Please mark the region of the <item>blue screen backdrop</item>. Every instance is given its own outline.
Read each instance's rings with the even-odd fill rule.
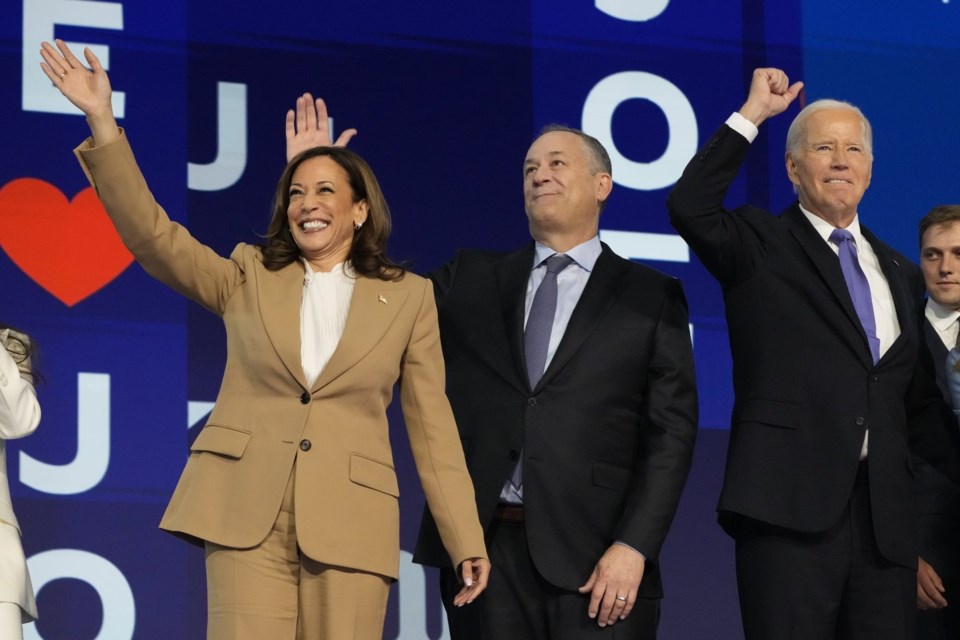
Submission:
[[[34,436],[8,446],[9,475],[42,617],[25,629],[28,639],[202,639],[206,620],[202,552],[155,528],[197,433],[216,396],[226,352],[220,320],[153,281],[136,265],[108,227],[70,150],[88,135],[84,119],[52,88],[39,70],[39,41],[55,38],[93,46],[110,71],[118,113],[154,194],[172,216],[222,255],[264,232],[276,180],[284,165],[283,119],[298,94],[308,90],[326,98],[336,129],[360,129],[351,146],[368,160],[380,179],[395,217],[391,253],[426,274],[466,247],[512,250],[528,241],[520,174],[525,151],[541,126],[556,122],[582,127],[605,143],[614,159],[615,190],[601,221],[601,237],[619,253],[682,278],[690,303],[701,398],[701,428],[694,468],[662,560],[666,593],[660,636],[666,640],[731,640],[740,637],[731,543],[715,524],[714,509],[722,476],[732,398],[730,357],[720,289],[668,225],[664,202],[670,187],[699,145],[744,99],[753,67],[778,66],[806,82],[805,101],[831,96],[859,104],[875,125],[874,181],[860,209],[865,223],[904,254],[916,256],[916,221],[933,205],[958,201],[952,157],[959,136],[960,3],[950,0],[848,2],[740,0],[538,0],[473,3],[373,0],[307,5],[286,0],[221,3],[175,0],[158,3],[96,0],[8,0],[0,8],[0,67],[7,152],[0,162],[0,318],[33,334],[41,349],[43,422]],[[447,638],[434,572],[409,563],[423,502],[397,409],[390,410],[401,489],[401,580],[392,592],[385,639]],[[794,109],[765,125],[728,201],[784,209],[794,198],[783,169],[783,140]]]

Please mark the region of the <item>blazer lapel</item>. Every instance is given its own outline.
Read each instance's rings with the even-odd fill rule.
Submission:
[[[791,207],[780,216],[787,224],[788,228],[812,263],[844,312],[850,322],[850,327],[859,335],[859,340],[854,339],[857,346],[856,352],[872,365],[872,358],[864,329],[854,307],[838,258],[800,210],[798,204]]]
[[[408,297],[408,291],[402,282],[393,282],[364,277],[357,277],[343,334],[336,349],[310,391],[315,391],[327,385],[344,373],[368,354],[387,332]]]
[[[311,390],[317,390],[334,380],[366,355],[384,335],[406,300],[408,293],[401,283],[387,282],[358,276],[355,286],[343,334],[335,351]],[[258,296],[261,317],[266,333],[283,365],[303,389],[308,389],[302,363],[299,319],[301,310],[304,272],[302,264],[298,261],[277,271],[270,271],[258,265]]]
[[[283,365],[302,388],[307,389],[306,380],[302,365],[300,333],[300,312],[302,304],[304,268],[300,261],[296,261],[276,271],[270,271],[258,263],[256,268],[259,306],[261,318],[265,331]]]
[[[524,350],[524,324],[526,289],[533,263],[535,253],[533,243],[523,250],[503,256],[496,266],[496,270],[502,315],[514,365],[524,389],[529,389],[529,382],[526,368]]]
[[[627,266],[618,260],[615,254],[604,243],[602,252],[596,262],[581,296],[576,305],[552,360],[537,385],[537,390],[550,383],[576,353],[608,310],[615,303],[626,284]]]

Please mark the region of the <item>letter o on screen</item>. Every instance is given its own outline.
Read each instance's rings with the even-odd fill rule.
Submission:
[[[596,0],[595,5],[597,9],[611,16],[625,21],[636,22],[645,22],[657,17],[664,11],[669,4],[669,0]]]
[[[105,558],[86,551],[71,549],[54,549],[36,554],[28,559],[28,566],[35,590],[38,594],[47,583],[64,578],[81,580],[92,586],[100,598],[103,608],[103,621],[96,640],[125,640],[133,638],[135,626],[135,605],[132,591],[126,579],[117,567]],[[42,640],[34,625],[24,626],[24,640]]]
[[[697,150],[697,123],[692,104],[678,87],[660,76],[648,72],[626,71],[611,75],[598,82],[589,93],[583,105],[582,130],[600,140],[612,159],[614,182],[635,190],[656,190],[672,185],[679,177],[686,164]],[[665,114],[669,131],[667,147],[659,158],[651,162],[639,162],[631,160],[622,154],[613,141],[612,118],[617,106],[630,99],[642,99],[650,101]]]

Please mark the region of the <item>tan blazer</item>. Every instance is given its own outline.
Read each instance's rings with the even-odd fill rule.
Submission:
[[[17,341],[9,338],[10,330],[5,328],[0,334],[0,602],[13,602],[22,608],[22,619],[25,624],[37,618],[37,610],[34,595],[20,539],[19,525],[13,510],[7,477],[5,441],[30,435],[38,426],[41,414],[35,392],[30,382],[30,361],[21,362],[19,366],[12,356],[17,355],[22,360],[23,348]],[[27,339],[21,334],[16,334],[22,341]]]
[[[124,135],[119,140],[98,148],[89,140],[76,149],[79,159],[127,247],[149,274],[223,318],[226,327],[228,354],[222,385],[212,414],[191,449],[188,462],[160,525],[168,531],[234,548],[252,547],[263,540],[275,521],[287,481],[296,463],[295,496],[298,543],[306,555],[321,562],[364,570],[394,578],[398,577],[399,547],[398,485],[389,441],[386,411],[398,381],[408,436],[429,507],[440,524],[444,543],[455,566],[468,557],[486,557],[473,493],[452,413],[444,392],[445,378],[433,292],[429,281],[409,273],[397,283],[358,277],[342,339],[314,386],[307,388],[301,362],[299,322],[305,268],[299,261],[272,273],[263,266],[259,248],[240,243],[227,260],[192,238],[184,227],[170,221],[148,190]]]

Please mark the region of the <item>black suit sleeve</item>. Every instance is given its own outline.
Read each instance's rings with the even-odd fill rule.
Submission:
[[[454,259],[449,261],[431,273],[427,276],[433,283],[436,302],[439,308],[447,294],[453,285],[460,257],[459,251]]]
[[[760,238],[740,214],[749,212],[770,216],[766,212],[748,207],[732,212],[725,210],[723,204],[730,186],[737,176],[751,145],[741,134],[724,124],[690,161],[668,197],[667,206],[672,224],[712,275],[726,288],[745,280],[757,270],[765,252]]]
[[[639,551],[652,561],[657,558],[674,516],[691,464],[698,420],[698,404],[693,356],[689,330],[687,305],[679,280],[664,280],[666,289],[652,342],[641,428],[644,450],[636,464],[637,472],[625,501],[625,506],[615,538]]]

